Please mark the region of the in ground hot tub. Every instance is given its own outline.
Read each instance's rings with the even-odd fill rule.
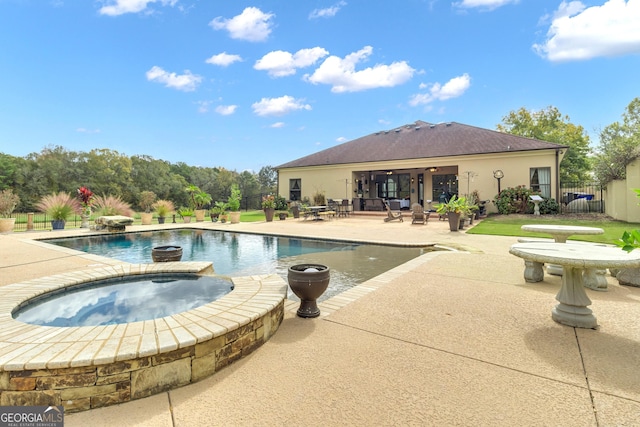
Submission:
[[[282,322],[287,284],[276,274],[232,278],[233,290],[214,301],[178,313],[150,319],[116,324],[85,326],[44,326],[25,323],[13,318],[11,314],[26,306],[26,302],[53,292],[62,293],[100,280],[133,280],[137,277],[153,275],[160,279],[172,274],[209,276],[213,274],[211,262],[169,262],[150,264],[125,264],[56,275],[0,287],[0,398],[5,406],[62,405],[69,413],[142,398],[206,378],[218,370],[252,352],[272,336]],[[67,309],[61,305],[60,311]]]

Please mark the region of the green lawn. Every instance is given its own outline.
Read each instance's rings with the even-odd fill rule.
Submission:
[[[470,234],[513,236],[532,237],[540,237],[549,238],[549,235],[541,233],[528,232],[521,230],[521,226],[527,224],[551,224],[595,227],[604,229],[604,234],[600,235],[583,235],[570,237],[570,240],[578,240],[591,242],[613,244],[622,237],[624,230],[640,229],[640,224],[636,223],[628,223],[620,221],[596,219],[592,220],[586,219],[581,219],[563,218],[558,216],[550,217],[541,216],[537,217],[531,215],[526,218],[520,216],[498,215],[490,215],[472,228],[465,230]]]

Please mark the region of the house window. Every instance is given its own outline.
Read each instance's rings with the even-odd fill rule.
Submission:
[[[410,174],[387,174],[385,175],[376,175],[377,195],[378,197],[388,199],[401,199],[409,197],[410,191]]]
[[[547,198],[551,198],[551,175],[550,168],[530,168],[530,187],[532,191],[539,192],[543,197]]]
[[[444,174],[440,175],[432,175],[432,200],[440,202],[440,203],[448,201],[454,194],[457,195],[458,193],[458,182],[457,178],[455,174]]]
[[[300,201],[301,199],[301,179],[290,179],[290,200],[293,201]]]

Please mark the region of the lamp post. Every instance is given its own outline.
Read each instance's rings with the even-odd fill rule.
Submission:
[[[504,177],[504,174],[502,170],[495,170],[493,173],[494,178],[496,178],[498,182],[498,195],[501,191],[501,187],[500,184],[501,179]]]

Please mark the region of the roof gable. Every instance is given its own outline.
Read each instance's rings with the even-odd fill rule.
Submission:
[[[300,167],[352,163],[362,163],[393,160],[446,157],[454,156],[568,148],[567,146],[476,127],[453,122],[436,124],[418,121],[417,122],[393,129],[374,133],[321,151],[278,166],[278,168]]]

